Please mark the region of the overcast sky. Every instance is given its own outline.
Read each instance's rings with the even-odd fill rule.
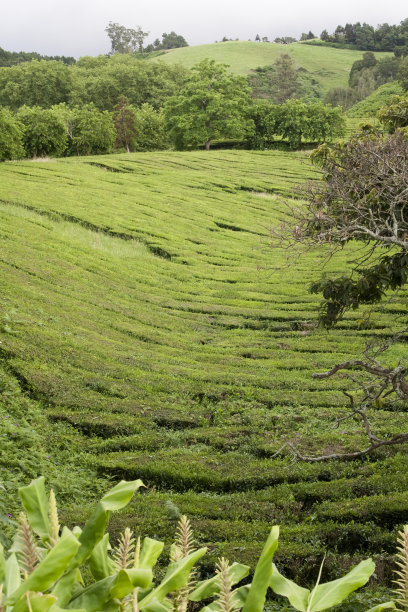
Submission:
[[[254,39],[256,35],[267,36],[272,40],[277,36],[290,35],[298,38],[302,32],[311,30],[317,35],[325,28],[331,32],[339,24],[360,21],[375,25],[386,22],[395,24],[408,17],[408,3],[404,0],[392,0],[375,3],[371,0],[156,0],[0,0],[0,47],[12,51],[34,51],[49,55],[95,55],[109,52],[109,41],[104,30],[109,21],[117,22],[127,27],[140,26],[150,33],[147,43],[164,33],[173,30],[185,37],[190,45],[211,43],[225,36],[243,40]]]

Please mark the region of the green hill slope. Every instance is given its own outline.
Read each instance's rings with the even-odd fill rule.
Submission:
[[[308,283],[320,274],[320,253],[306,253],[290,268],[285,254],[267,249],[269,227],[285,218],[281,195],[289,196],[294,185],[315,175],[304,154],[271,152],[215,151],[211,152],[135,154],[41,162],[8,163],[0,165],[0,223],[1,231],[0,362],[26,399],[25,412],[32,401],[56,430],[54,438],[48,430],[38,469],[48,460],[62,480],[69,469],[73,501],[62,519],[77,523],[88,513],[88,505],[77,502],[84,485],[88,497],[99,485],[76,477],[67,453],[85,453],[76,470],[96,470],[101,479],[141,477],[149,487],[146,493],[137,497],[124,516],[114,517],[111,529],[116,534],[126,521],[136,533],[167,538],[174,529],[174,506],[191,517],[198,542],[213,542],[210,559],[225,553],[232,559],[252,562],[260,551],[271,523],[283,524],[279,558],[290,575],[315,579],[326,547],[336,550],[325,562],[326,578],[353,562],[353,556],[381,555],[384,568],[394,548],[394,526],[408,520],[408,458],[392,449],[361,461],[324,464],[294,463],[291,456],[274,457],[288,439],[308,453],[364,446],[359,424],[352,420],[333,430],[333,419],[344,411],[343,380],[316,381],[311,374],[359,352],[369,331],[358,331],[355,321],[362,313],[353,313],[331,333],[313,328],[319,301],[307,292]],[[379,311],[373,332],[386,337],[397,313],[406,313],[406,291]],[[373,419],[381,432],[406,428],[406,414],[377,411]],[[18,484],[22,469],[2,456],[9,482]],[[343,272],[351,253],[345,248],[342,260],[329,266]],[[34,443],[22,436],[28,454]],[[0,386],[0,407],[7,388]],[[58,431],[65,426],[65,443]]]
[[[308,71],[318,82],[324,94],[331,88],[347,86],[349,72],[353,62],[362,58],[362,52],[294,43],[289,45],[282,45],[274,43],[262,43],[235,41],[228,42],[173,49],[160,56],[148,61],[160,61],[172,63],[180,63],[189,68],[203,59],[208,58],[228,64],[233,72],[239,74],[247,74],[256,67],[273,64],[280,54],[287,53],[293,57],[297,67],[301,67]],[[392,54],[386,53],[375,53],[379,57],[384,57]]]
[[[382,107],[390,103],[393,97],[397,95],[401,95],[404,93],[400,84],[396,81],[392,81],[381,86],[371,94],[371,95],[357,103],[353,106],[345,113],[346,117],[353,118],[361,118],[376,117],[377,113],[380,109]]]

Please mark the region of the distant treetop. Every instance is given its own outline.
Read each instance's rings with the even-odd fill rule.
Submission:
[[[398,25],[381,24],[376,27],[363,23],[358,22],[354,24],[346,23],[345,26],[338,25],[332,35],[325,28],[320,35],[320,39],[327,43],[338,47],[342,47],[373,51],[394,51],[397,56],[406,55],[408,50],[408,17]]]
[[[0,67],[10,67],[21,63],[30,61],[35,60],[44,60],[48,61],[53,60],[60,61],[68,65],[75,64],[76,61],[74,57],[62,56],[52,56],[42,55],[36,52],[15,52],[7,51],[0,47]]]

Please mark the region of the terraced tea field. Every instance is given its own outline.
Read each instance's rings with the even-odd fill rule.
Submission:
[[[292,576],[313,577],[326,549],[331,549],[325,571],[328,576],[350,564],[353,558],[374,554],[381,560],[378,579],[388,578],[391,569],[386,557],[394,550],[394,529],[408,519],[408,457],[394,448],[358,462],[308,464],[295,462],[291,456],[274,456],[286,440],[296,442],[302,450],[317,454],[330,449],[355,449],[364,444],[357,422],[345,421],[341,430],[333,428],[334,419],[343,413],[345,379],[314,380],[311,374],[359,352],[369,334],[388,335],[397,315],[406,320],[406,293],[377,311],[373,330],[359,330],[356,322],[363,313],[353,313],[332,332],[314,328],[319,298],[308,293],[308,283],[321,274],[322,253],[306,252],[289,267],[286,253],[268,248],[268,232],[287,213],[283,199],[292,196],[294,186],[316,175],[305,153],[217,151],[211,152],[133,154],[39,162],[4,163],[0,167],[0,348],[1,363],[7,374],[17,380],[28,402],[33,402],[56,428],[63,424],[75,444],[88,453],[87,466],[103,479],[141,477],[148,487],[123,514],[113,518],[111,531],[117,532],[125,522],[144,534],[168,538],[179,511],[190,515],[199,542],[212,542],[210,560],[222,553],[236,560],[251,561],[259,552],[272,522],[283,525],[279,559]],[[59,471],[65,470],[69,452],[47,438],[44,442],[57,487]],[[381,433],[406,427],[405,414],[377,411],[374,419]],[[85,517],[89,509],[75,490],[64,519]],[[328,264],[328,270],[344,270],[353,253],[350,249]],[[5,465],[18,481],[18,465]],[[395,356],[405,348],[396,345]]]

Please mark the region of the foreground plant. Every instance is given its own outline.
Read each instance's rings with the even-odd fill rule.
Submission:
[[[110,553],[109,535],[105,533],[111,512],[123,508],[142,485],[140,480],[119,483],[102,498],[82,530],[76,526],[72,531],[65,526],[61,532],[54,494],[46,495],[43,477],[18,490],[25,512],[20,515],[19,526],[7,559],[0,548],[0,612],[60,612],[66,609],[75,612],[185,612],[193,606],[198,611],[197,602],[206,602],[199,612],[262,612],[269,587],[279,595],[287,597],[292,607],[302,612],[319,612],[340,604],[350,593],[367,583],[375,568],[371,559],[363,561],[342,578],[320,585],[321,569],[316,586],[311,590],[300,587],[280,574],[273,562],[274,554],[278,546],[279,527],[272,528],[256,566],[251,584],[235,587],[249,574],[250,568],[239,563],[231,563],[223,558],[218,561],[215,575],[211,579],[196,583],[195,563],[207,552],[205,548],[196,549],[191,526],[187,518],[183,515],[178,523],[175,542],[171,548],[169,564],[161,583],[153,584],[153,569],[164,547],[164,543],[145,537],[142,543],[127,527],[114,550]],[[408,533],[407,527],[401,534],[399,556],[398,604],[407,609],[408,546],[406,540]],[[85,585],[81,572],[84,563],[89,568],[92,578],[89,584]],[[369,612],[377,612],[396,607],[392,602],[372,608]]]
[[[128,482],[122,481],[107,493],[98,504],[83,529],[76,527],[71,531],[65,526],[59,535],[58,516],[53,492],[48,499],[45,491],[44,478],[40,478],[19,490],[25,512],[21,515],[19,528],[6,561],[2,547],[0,551],[0,574],[1,592],[0,611],[15,612],[39,612],[67,610],[94,612],[105,610],[111,612],[128,609],[139,610],[159,609],[167,594],[184,588],[188,582],[191,569],[199,558],[207,551],[204,547],[170,564],[163,579],[157,586],[153,585],[153,568],[164,547],[163,543],[146,537],[141,545],[139,540],[135,547],[130,530],[126,530],[113,556],[109,556],[109,535],[105,533],[111,512],[124,508],[143,483],[139,480]],[[91,585],[84,586],[81,569],[86,562],[92,575]]]

